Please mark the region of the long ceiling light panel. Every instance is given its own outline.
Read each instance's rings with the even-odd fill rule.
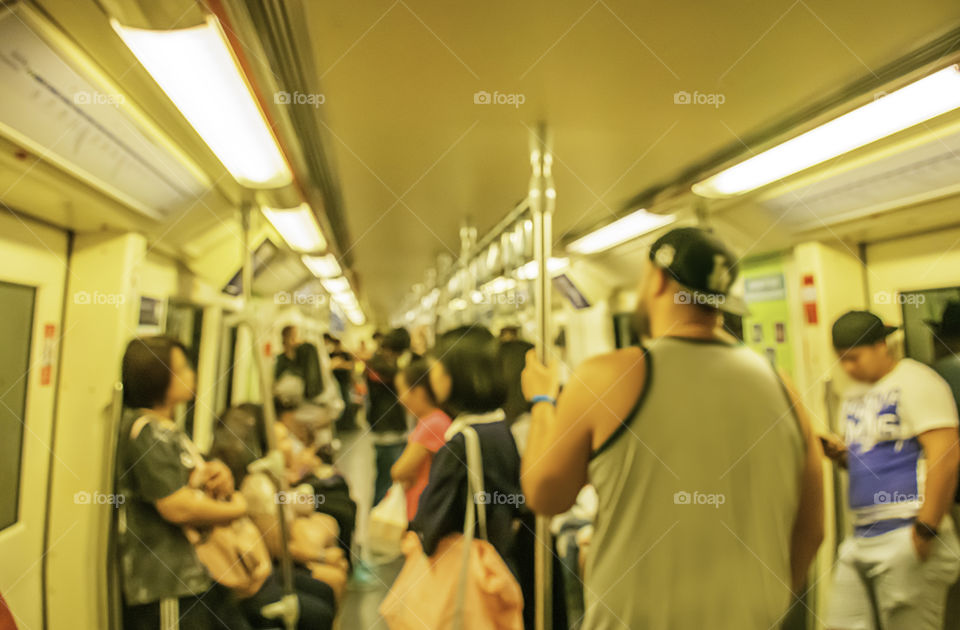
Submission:
[[[316,219],[309,205],[304,203],[297,207],[286,209],[277,209],[265,207],[260,208],[264,215],[290,247],[297,252],[310,253],[322,251],[326,246],[326,241],[320,229]]]
[[[765,185],[913,126],[960,107],[960,67],[953,65],[929,75],[802,134],[722,171],[694,185],[693,192],[704,197],[725,197],[740,194]]]
[[[673,215],[661,215],[650,213],[644,209],[640,209],[620,219],[598,229],[574,241],[566,247],[566,251],[583,254],[591,254],[603,251],[653,231],[671,223],[676,219]]]
[[[123,26],[115,19],[111,19],[112,26],[124,42],[208,145],[225,167],[242,185],[257,188],[269,188],[283,186],[291,182],[292,176],[288,166],[217,19],[211,14],[203,25],[178,30],[150,30]]]
[[[342,269],[333,254],[327,254],[323,256],[312,256],[306,255],[302,256],[302,260],[305,265],[316,277],[323,278],[333,278],[342,275]]]

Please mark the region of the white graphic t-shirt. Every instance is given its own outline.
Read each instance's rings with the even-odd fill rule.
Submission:
[[[914,518],[921,504],[925,477],[925,460],[917,436],[930,430],[958,426],[958,412],[949,386],[934,370],[912,359],[902,359],[891,372],[875,383],[854,385],[845,395],[842,410],[845,426],[845,441],[848,448],[849,484],[849,501],[856,526],[863,526],[885,520]]]

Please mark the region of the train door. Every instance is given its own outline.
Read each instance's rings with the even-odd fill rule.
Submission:
[[[43,628],[43,583],[42,574],[50,460],[57,371],[57,341],[60,336],[67,254],[67,236],[64,232],[0,211],[0,355],[3,359],[0,363],[0,559],[0,591],[21,628]]]
[[[190,303],[171,299],[167,308],[165,334],[174,338],[183,343],[186,349],[188,358],[195,369],[199,369],[201,338],[203,315],[203,308]],[[191,403],[178,411],[177,423],[185,430],[188,435],[194,436],[195,403]]]

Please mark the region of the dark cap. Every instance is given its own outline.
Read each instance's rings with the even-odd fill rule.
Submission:
[[[668,272],[689,294],[677,296],[686,299],[691,303],[713,306],[721,310],[740,315],[748,314],[748,310],[743,300],[730,294],[730,289],[736,279],[738,271],[737,259],[719,238],[705,230],[695,227],[684,227],[671,230],[656,240],[650,249],[649,258],[654,264]]]
[[[872,345],[884,339],[890,334],[897,330],[897,326],[886,326],[878,316],[868,311],[849,311],[837,319],[833,325],[832,332],[833,344],[835,348],[843,349],[861,346]]]
[[[960,337],[960,301],[952,301],[947,303],[942,315],[940,321],[930,320],[924,320],[931,328],[935,336],[946,339],[956,338]]]

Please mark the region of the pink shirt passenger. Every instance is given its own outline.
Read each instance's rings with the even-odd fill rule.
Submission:
[[[412,520],[417,512],[420,495],[428,483],[430,467],[432,456],[445,444],[444,435],[452,422],[448,415],[438,408],[420,420],[407,439],[409,444],[419,443],[430,452],[431,456],[422,463],[415,481],[406,490],[408,520]]]

